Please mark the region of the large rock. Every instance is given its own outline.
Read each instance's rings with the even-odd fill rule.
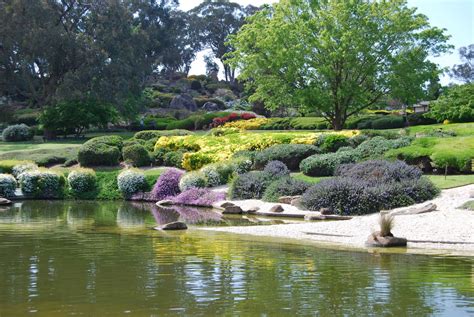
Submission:
[[[366,246],[373,247],[406,247],[407,245],[407,239],[403,238],[394,237],[393,235],[382,236],[379,231],[372,234],[368,237],[366,242]]]
[[[0,196],[0,205],[9,205],[13,203],[9,200],[5,198],[1,198]]]
[[[437,205],[432,203],[428,203],[420,207],[411,207],[404,209],[388,213],[393,216],[398,215],[410,215],[426,213],[434,211],[437,209]],[[388,212],[381,211],[381,215]]]
[[[164,230],[184,230],[188,229],[187,225],[183,222],[177,221],[169,223],[168,223],[162,226],[161,229]]]
[[[321,215],[330,215],[334,214],[332,210],[329,208],[321,208],[320,211]]]
[[[223,210],[222,214],[242,214],[243,212],[242,208],[234,205],[235,206],[229,206],[225,207],[224,212]]]
[[[277,205],[272,206],[269,211],[275,213],[280,213],[284,211],[284,209],[281,205],[277,204]]]
[[[301,195],[296,195],[298,196],[283,196],[278,198],[278,202],[280,203],[287,204],[291,204],[291,203],[293,200],[301,198]]]
[[[221,110],[220,109],[219,105],[213,102],[206,102],[202,107],[202,109],[209,112],[217,111]]]
[[[260,208],[256,206],[254,207],[252,207],[246,210],[245,213],[252,214],[256,214],[257,212]]]
[[[192,96],[185,94],[181,94],[176,96],[172,99],[172,100],[170,104],[170,108],[180,110],[196,111],[197,110],[197,106],[195,102],[192,97]]]
[[[290,203],[290,205],[296,207],[300,209],[302,208],[301,199],[301,197],[297,197],[297,198],[292,199]]]
[[[324,215],[318,212],[313,212],[315,213],[309,213],[304,216],[304,219],[307,221],[327,220],[349,220],[353,218],[350,216],[343,216],[331,214],[332,215]]]

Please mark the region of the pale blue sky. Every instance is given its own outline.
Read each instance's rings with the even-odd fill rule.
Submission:
[[[474,0],[407,0],[409,5],[413,7],[417,7],[419,12],[425,14],[429,19],[431,24],[435,26],[447,29],[447,33],[452,36],[450,42],[457,48],[451,53],[432,59],[442,67],[451,67],[452,65],[460,62],[457,50],[459,47],[468,45],[474,43]],[[203,60],[204,53],[200,53],[193,64],[191,71],[192,74],[200,74],[205,72]],[[277,2],[274,0],[236,0],[235,2],[244,5],[251,4],[257,6],[266,3],[272,3]],[[189,10],[203,1],[197,0],[180,0],[180,7],[184,10]],[[447,84],[450,80],[446,75],[442,79],[443,84]]]

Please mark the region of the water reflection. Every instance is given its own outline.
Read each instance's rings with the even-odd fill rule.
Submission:
[[[148,229],[160,219],[167,221],[173,217],[184,217],[179,212],[164,215],[155,210],[151,213],[146,205],[92,202],[75,204],[68,202],[38,203],[26,202],[0,214],[0,316],[26,315],[28,311],[36,311],[37,316],[62,316],[70,314],[106,316],[128,315],[137,316],[215,316],[219,315],[252,316],[433,316],[462,316],[474,313],[474,263],[472,259],[332,251],[308,246],[261,242],[251,238],[192,230],[182,233],[166,233]]]

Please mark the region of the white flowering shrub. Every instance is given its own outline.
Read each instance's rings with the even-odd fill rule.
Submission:
[[[248,172],[251,171],[253,164],[253,163],[250,159],[244,158],[240,159],[238,159],[234,160],[234,164],[235,172],[240,175]]]
[[[131,197],[134,194],[146,190],[147,185],[144,173],[142,171],[135,169],[128,169],[123,171],[118,175],[117,180],[118,187],[124,197],[127,198]]]
[[[8,174],[0,174],[0,197],[7,197],[5,198],[13,197],[15,194],[15,190],[17,186],[17,184],[16,180],[12,175]]]
[[[204,175],[206,178],[207,182],[207,186],[212,187],[218,186],[221,185],[221,177],[215,165],[207,165],[202,168],[201,171]]]
[[[40,170],[28,171],[21,173],[19,177],[20,187],[24,195],[33,198],[49,198],[51,199],[60,198],[64,195],[65,180],[64,176],[56,172],[50,170],[38,169]]]
[[[70,191],[72,195],[76,197],[80,197],[84,194],[95,190],[97,186],[97,179],[95,171],[91,169],[82,168],[78,168],[73,170],[69,173],[67,178]]]
[[[202,172],[198,171],[193,171],[195,172],[190,172],[185,174],[181,179],[179,185],[179,187],[182,192],[192,188],[202,188],[207,186],[207,181],[206,177]]]
[[[8,142],[26,141],[32,139],[34,135],[33,132],[27,125],[23,124],[19,124],[15,125],[9,126],[3,130],[2,135],[3,141]]]
[[[25,163],[27,164],[23,164],[15,165],[12,169],[12,173],[15,178],[18,179],[21,174],[27,171],[31,171],[38,170],[39,167],[34,163]]]

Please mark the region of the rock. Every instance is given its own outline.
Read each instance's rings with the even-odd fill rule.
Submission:
[[[172,205],[175,203],[171,200],[167,199],[159,201],[155,204],[158,205],[164,206],[168,205]]]
[[[188,229],[187,225],[183,222],[177,221],[169,223],[168,223],[162,226],[161,229],[164,230],[184,230]]]
[[[245,212],[249,214],[254,214],[261,208],[257,207],[252,207],[247,210]]]
[[[332,210],[329,208],[321,208],[320,211],[321,215],[330,215],[334,214]]]
[[[295,207],[299,208],[303,207],[301,205],[301,197],[298,197],[299,198],[295,198],[291,200],[290,204]],[[296,197],[298,196],[294,196]]]
[[[219,205],[221,206],[219,207],[223,208],[232,207],[236,206],[234,203],[230,202],[225,202]]]
[[[170,108],[174,109],[183,110],[195,111],[197,110],[197,106],[191,95],[185,94],[181,94],[176,96],[172,99],[172,100],[170,104]]]
[[[366,242],[366,246],[373,247],[406,247],[407,245],[407,239],[403,238],[400,238],[392,236],[382,236],[381,237],[380,232],[375,232],[368,237]]]
[[[304,218],[307,221],[326,220],[349,220],[353,218],[350,216],[330,215],[324,215],[320,213],[314,212],[316,213],[310,213],[305,215]]]
[[[469,198],[474,198],[474,190],[469,193]]]
[[[301,195],[296,195],[298,196],[285,196],[279,197],[278,202],[280,203],[287,204],[291,204],[291,203],[293,200],[301,198]]]
[[[388,213],[391,215],[409,215],[420,214],[424,213],[431,212],[437,209],[437,205],[432,203],[427,204],[420,207],[412,207],[392,212]],[[382,214],[387,213],[386,211],[381,211]]]
[[[272,206],[269,211],[275,213],[280,213],[284,211],[284,209],[281,205],[277,204],[277,205]]]
[[[221,110],[220,109],[219,105],[213,102],[206,102],[202,107],[202,109],[209,112],[217,111]]]
[[[242,208],[234,205],[235,206],[229,206],[225,207],[224,212],[223,210],[222,214],[242,214],[243,212]]]
[[[9,205],[13,203],[9,200],[5,198],[0,198],[0,205]]]

